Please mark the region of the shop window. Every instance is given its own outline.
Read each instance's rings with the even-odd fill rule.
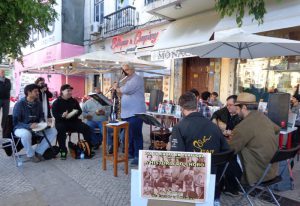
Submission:
[[[104,11],[104,0],[95,0],[94,9],[94,20],[95,22],[99,22],[101,24],[103,23]]]
[[[163,77],[145,77],[144,79],[145,93],[150,93],[152,89],[162,90],[163,88]]]

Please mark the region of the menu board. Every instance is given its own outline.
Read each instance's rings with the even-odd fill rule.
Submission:
[[[183,202],[198,203],[204,203],[207,197],[207,190],[209,183],[211,157],[210,153],[179,152],[145,150],[141,150],[140,153],[139,171],[141,172],[141,185],[140,192],[142,198],[151,199]]]

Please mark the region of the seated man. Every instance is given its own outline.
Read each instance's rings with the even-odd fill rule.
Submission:
[[[170,144],[171,144],[171,151],[201,152],[218,153],[229,149],[227,142],[220,130],[216,125],[202,115],[201,113],[197,112],[197,102],[196,97],[192,92],[188,92],[179,97],[179,104],[182,108],[183,118],[178,124],[173,127],[172,132]],[[219,202],[220,192],[219,188],[216,188],[216,194],[215,196],[216,202]],[[216,168],[212,168],[212,171],[215,175],[216,171]]]
[[[62,85],[60,90],[61,94],[54,102],[52,106],[52,112],[55,119],[55,126],[58,132],[57,138],[60,149],[61,159],[65,160],[67,156],[66,139],[66,132],[75,132],[82,133],[84,138],[88,143],[91,149],[91,135],[90,128],[79,119],[80,114],[81,115],[82,111],[77,100],[72,98],[72,94],[73,88],[68,84],[64,84],[66,85]],[[69,116],[71,112],[76,114]],[[94,155],[94,152],[91,153]]]
[[[266,167],[274,155],[278,148],[278,137],[275,133],[279,132],[279,127],[276,125],[266,116],[263,113],[256,111],[258,106],[256,102],[256,98],[253,94],[247,93],[242,93],[238,96],[236,105],[237,107],[237,112],[242,119],[242,122],[237,125],[233,131],[231,139],[229,142],[229,146],[233,149],[240,155],[241,162],[243,167],[244,175],[241,182],[252,185],[257,182],[262,175]],[[277,175],[278,168],[278,164],[273,164],[269,172],[266,176],[265,181],[272,179]]]
[[[102,123],[103,121],[107,121],[110,114],[110,106],[104,106],[98,101],[94,98],[93,99],[93,95],[98,95],[95,93],[91,93],[88,95],[92,97],[84,103],[82,109],[83,113],[83,117],[87,119],[86,125],[87,124],[91,129],[92,136],[91,137],[91,142],[94,148],[94,149],[98,149],[99,147],[102,143]],[[112,150],[112,135],[111,137],[112,132],[113,132],[111,128],[109,128],[109,138],[107,138],[107,143],[110,147],[109,151],[110,150]],[[99,128],[101,132],[97,133],[95,133],[95,128]]]
[[[218,95],[219,96],[217,92],[212,92],[210,98],[209,102],[211,106],[216,106],[221,107],[223,106],[222,102],[218,99]]]
[[[209,102],[210,94],[211,96],[210,92],[206,91],[201,94],[201,99],[199,92],[195,89],[191,89],[190,92],[194,94],[196,97],[198,105],[198,112],[200,112],[203,116],[203,117],[207,118],[211,118],[211,112],[208,106],[210,106]]]
[[[32,129],[36,128],[38,123],[45,121],[44,116],[42,105],[39,100],[39,87],[34,84],[29,84],[24,88],[25,97],[18,101],[14,107],[13,112],[13,117],[14,133],[17,137],[21,138],[21,141],[26,151],[27,157],[29,157],[31,161],[36,162],[43,160],[42,156],[46,150],[49,146],[48,141],[44,138],[34,151],[32,147],[32,139],[33,133]],[[54,141],[56,137],[57,133],[56,128],[49,128],[44,131],[50,143]],[[42,135],[37,133],[36,135]]]
[[[226,107],[223,108],[217,111],[213,114],[211,119],[214,123],[218,125],[222,132],[223,132],[224,136],[228,136],[227,133],[228,132],[232,131],[237,124],[241,121],[240,117],[237,115],[235,103],[236,103],[237,97],[236,95],[232,95],[228,97],[226,101]]]

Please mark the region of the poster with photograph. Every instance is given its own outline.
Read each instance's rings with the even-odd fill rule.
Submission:
[[[204,203],[207,196],[207,190],[209,182],[211,158],[210,153],[177,152],[163,151],[141,150],[140,155],[139,169],[141,173],[141,188],[140,190],[142,198],[173,201],[196,203]]]

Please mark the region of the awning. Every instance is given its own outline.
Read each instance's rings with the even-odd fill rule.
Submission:
[[[202,43],[210,40],[216,26],[220,20],[217,13],[214,11],[210,12],[207,12],[203,14],[199,14],[181,19],[178,20],[171,23],[160,37],[158,41],[154,46],[153,51],[165,50],[172,49],[177,49],[181,47],[191,46],[192,45]]]
[[[126,63],[130,63],[135,67],[137,71],[159,70],[165,68],[164,66],[154,63],[138,59],[134,57],[128,55],[114,54],[110,52],[106,51],[94,51],[96,52],[87,53],[82,55],[60,60],[55,61],[45,64],[33,67],[28,68],[24,72],[35,73],[57,73],[69,75],[73,75],[93,73],[108,73],[112,72],[119,71],[122,64]]]

